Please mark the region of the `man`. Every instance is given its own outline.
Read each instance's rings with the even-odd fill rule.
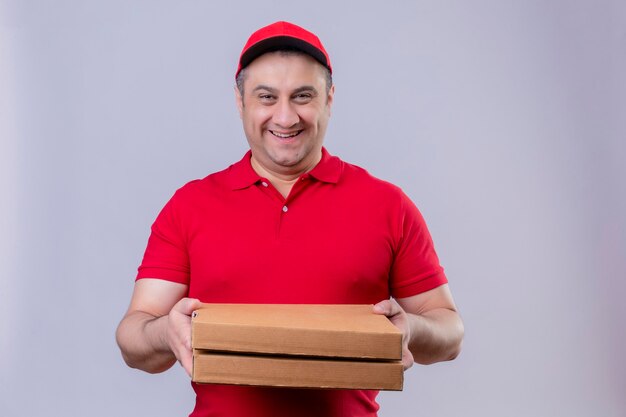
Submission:
[[[457,357],[464,331],[425,223],[415,206],[397,187],[368,175],[366,171],[330,155],[322,145],[333,102],[332,67],[327,53],[317,36],[288,22],[278,22],[254,32],[243,49],[236,75],[236,101],[251,151],[228,169],[189,183],[177,191],[155,220],[128,311],[116,331],[118,342],[127,365],[151,372],[162,372],[178,362],[191,374],[190,314],[204,302],[336,304],[375,304],[373,312],[386,315],[403,333],[403,363],[406,370],[415,362],[426,364]],[[376,391],[350,390],[309,390],[192,384],[198,398],[192,416],[376,416]]]

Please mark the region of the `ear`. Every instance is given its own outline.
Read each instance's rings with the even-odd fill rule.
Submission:
[[[329,90],[327,97],[327,101],[326,105],[327,105],[329,117],[331,114],[331,110],[334,98],[335,87],[334,83]]]
[[[234,87],[235,97],[236,103],[240,117],[241,119],[244,105],[243,102],[243,97],[242,97],[240,92],[236,85]]]

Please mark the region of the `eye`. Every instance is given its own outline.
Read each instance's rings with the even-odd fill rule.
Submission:
[[[310,102],[312,100],[313,96],[311,93],[306,93],[302,92],[304,93],[299,93],[293,96],[294,101],[301,104]]]
[[[267,93],[263,93],[258,95],[259,100],[263,103],[273,103],[276,99],[274,95]]]

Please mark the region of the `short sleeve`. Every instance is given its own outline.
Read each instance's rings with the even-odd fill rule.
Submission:
[[[166,204],[157,217],[151,228],[151,232],[142,262],[138,269],[137,280],[144,278],[155,278],[189,285],[190,272],[189,257],[182,220],[184,216],[180,190]]]
[[[409,297],[435,288],[448,282],[434,248],[433,242],[424,219],[415,204],[402,192],[401,208],[398,229],[400,235],[394,253],[394,258],[390,276],[390,285],[391,295],[396,298]]]

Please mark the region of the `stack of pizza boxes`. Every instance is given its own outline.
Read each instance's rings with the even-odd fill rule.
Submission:
[[[302,305],[268,304],[205,304],[202,308],[194,312],[192,322],[193,373],[192,380],[198,383],[208,383],[284,387],[352,389],[402,390],[403,381],[402,350],[402,333],[384,316],[373,313],[371,305]]]

